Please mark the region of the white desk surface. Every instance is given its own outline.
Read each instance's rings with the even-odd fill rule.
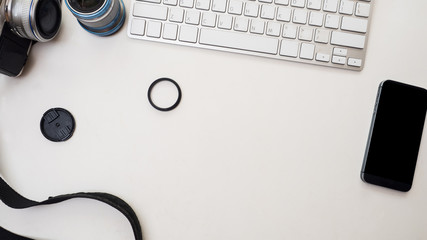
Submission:
[[[427,88],[427,32],[426,1],[417,0],[405,5],[399,0],[377,0],[374,7],[365,70],[356,72],[235,54],[135,40],[126,35],[127,24],[115,35],[105,38],[94,36],[84,31],[65,7],[61,32],[53,42],[34,45],[23,76],[16,79],[0,76],[0,173],[22,195],[35,200],[45,200],[48,196],[81,191],[103,191],[118,195],[129,203],[139,216],[145,240],[183,239],[188,240],[212,240],[355,239],[427,239],[427,137],[423,137],[412,191],[403,193],[363,183],[359,177],[378,85],[382,80],[391,79]],[[72,200],[62,204],[25,210],[13,210],[0,203],[0,226],[21,234],[39,239],[123,239],[133,239],[130,225],[120,213],[104,204],[89,200]],[[71,111],[78,123],[73,137],[64,143],[54,143],[45,139],[40,131],[39,124],[42,114],[51,107],[62,107]],[[160,112],[148,105],[147,94],[148,86],[158,77],[171,77],[179,83],[184,97],[178,108],[170,112]],[[131,0],[126,0],[127,15]]]

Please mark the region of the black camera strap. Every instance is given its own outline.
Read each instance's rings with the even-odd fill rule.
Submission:
[[[40,202],[30,200],[22,196],[14,190],[0,177],[0,200],[4,202],[9,207],[17,209],[22,209],[36,206],[53,204],[76,198],[85,198],[97,200],[105,203],[113,207],[122,213],[127,218],[131,225],[134,233],[135,240],[142,240],[142,230],[138,219],[132,208],[123,200],[113,195],[99,192],[82,192],[71,194],[61,195],[53,197],[49,197],[47,200]],[[3,240],[34,240],[33,239],[17,235],[1,227],[0,228],[0,239]]]

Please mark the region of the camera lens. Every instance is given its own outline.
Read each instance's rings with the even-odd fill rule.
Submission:
[[[84,13],[90,13],[95,11],[99,9],[106,1],[107,0],[70,0],[68,1],[70,6],[71,7],[79,12]]]
[[[122,26],[124,22],[125,18],[125,8],[124,4],[122,0],[66,0],[66,4],[68,8],[77,19],[81,26],[86,30],[91,33],[101,36],[107,36],[112,34],[119,30]]]
[[[14,32],[21,37],[37,41],[44,42],[48,41],[55,37],[58,32],[61,22],[62,14],[59,0],[7,0],[6,5],[6,18],[13,32]]]
[[[49,39],[53,38],[56,34],[59,28],[61,20],[61,16],[59,7],[54,1],[45,0],[41,0],[38,5],[36,9],[36,25],[39,30],[40,35],[45,39]]]

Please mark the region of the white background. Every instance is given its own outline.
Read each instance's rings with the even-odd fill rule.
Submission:
[[[427,1],[377,0],[374,7],[365,68],[362,72],[356,72],[242,55],[129,39],[126,34],[127,23],[117,34],[106,38],[97,37],[84,31],[64,5],[62,31],[52,42],[35,44],[23,75],[17,79],[0,76],[0,174],[22,195],[35,200],[44,200],[49,196],[82,191],[104,191],[120,196],[133,207],[140,219],[145,240],[183,239],[188,240],[244,239],[248,240],[319,239],[426,239],[427,233],[427,139],[422,140],[413,187],[409,193],[403,193],[363,183],[359,177],[378,85],[382,80],[391,79],[427,88]],[[89,200],[72,200],[62,204],[23,210],[13,210],[0,203],[0,226],[21,234],[39,239],[104,239],[134,239],[130,225],[120,213],[104,204]],[[68,142],[54,143],[46,140],[40,132],[39,123],[44,112],[53,107],[65,107],[75,116],[77,127],[73,137]],[[149,86],[158,77],[171,77],[179,83],[183,92],[182,102],[176,110],[166,113],[157,111],[149,105],[146,94]],[[129,15],[130,0],[124,2]]]

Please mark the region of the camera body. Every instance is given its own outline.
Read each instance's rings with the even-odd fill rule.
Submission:
[[[61,0],[0,0],[0,73],[14,77],[19,76],[22,72],[27,60],[32,45],[36,42],[45,42],[54,38],[58,33],[61,22],[62,15],[61,10]]]
[[[27,60],[33,41],[28,39],[22,38],[14,34],[6,22],[0,19],[1,23],[0,24],[0,73],[13,77],[19,76],[22,72]],[[2,17],[0,14],[0,18]]]

